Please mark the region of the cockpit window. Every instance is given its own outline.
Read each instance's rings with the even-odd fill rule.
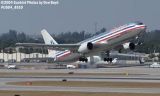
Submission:
[[[138,25],[143,25],[143,23],[138,21],[138,22],[135,23]]]

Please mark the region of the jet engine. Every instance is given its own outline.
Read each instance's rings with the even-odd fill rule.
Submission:
[[[135,44],[131,42],[128,42],[123,44],[123,48],[126,49],[134,50],[135,48]]]
[[[78,50],[78,52],[82,53],[86,53],[93,49],[93,44],[90,42],[82,44],[81,45]]]

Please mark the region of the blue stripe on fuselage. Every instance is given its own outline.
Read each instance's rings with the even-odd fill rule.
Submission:
[[[63,51],[58,51],[56,52],[56,56],[62,55],[64,53],[69,51],[70,50],[67,50]]]

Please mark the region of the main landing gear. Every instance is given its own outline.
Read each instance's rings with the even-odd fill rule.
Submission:
[[[105,61],[112,63],[113,59],[111,58],[104,58],[104,62]]]
[[[82,57],[81,58],[80,56],[79,61],[85,62],[88,62],[88,59],[84,56]]]
[[[106,51],[105,54],[104,62],[105,61],[112,63],[113,60],[114,59],[110,58],[110,51]]]

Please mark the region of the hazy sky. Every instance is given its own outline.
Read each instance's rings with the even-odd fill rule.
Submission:
[[[94,27],[95,22],[97,22],[98,29],[100,29],[103,27],[107,28],[109,30],[114,27],[128,23],[136,21],[141,21],[145,23],[148,27],[149,30],[160,29],[160,0],[59,0],[59,4],[58,5],[48,6],[25,6],[24,10],[0,10],[0,33],[4,33],[8,32],[9,29],[14,29],[20,32],[22,32],[34,34],[38,35],[43,28],[47,29],[49,33],[54,33],[72,31],[80,31],[84,30],[87,32],[94,32],[95,28]]]

